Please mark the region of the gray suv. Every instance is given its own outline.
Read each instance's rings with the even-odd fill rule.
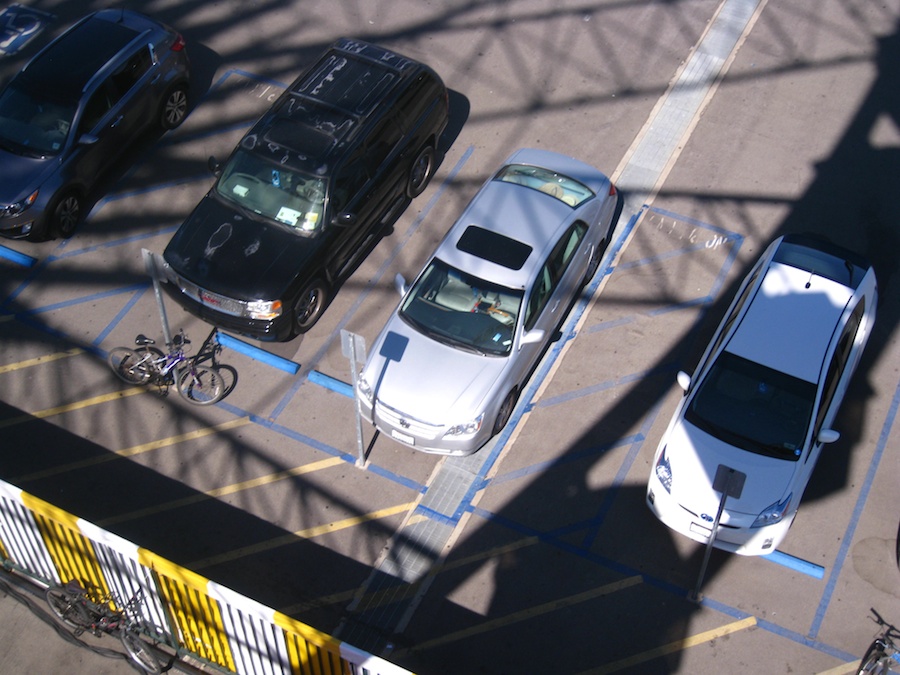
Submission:
[[[103,173],[150,127],[176,128],[188,112],[189,62],[182,36],[167,26],[133,11],[109,9],[87,15],[39,52],[0,92],[0,236],[38,240],[54,237],[70,238],[83,218],[88,198]]]

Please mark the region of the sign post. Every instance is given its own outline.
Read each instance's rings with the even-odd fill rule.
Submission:
[[[717,513],[714,520],[696,585],[689,598],[698,602],[700,598],[700,590],[717,533],[719,523],[727,498],[732,497],[736,499],[740,498],[746,478],[746,474],[721,464],[717,467],[717,470],[713,485],[714,490],[721,493],[721,497]]]
[[[153,282],[154,291],[161,319],[163,335],[167,348],[171,347],[172,341],[171,334],[168,323],[161,286],[159,270],[157,266],[157,255],[146,249],[142,249],[142,255],[147,273],[151,278]]]
[[[364,338],[342,328],[341,333],[342,354],[350,361],[351,376],[350,381],[354,394],[354,402],[358,450],[357,467],[364,467],[366,460],[361,417],[358,404],[355,383],[358,376],[358,358],[365,356],[366,349]]]

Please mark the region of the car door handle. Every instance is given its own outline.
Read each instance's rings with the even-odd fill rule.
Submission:
[[[560,303],[560,300],[558,300],[554,302],[554,303],[551,310],[551,313],[553,313],[557,310]]]
[[[121,115],[113,121],[110,125],[110,128],[115,128],[121,123],[124,118],[124,115]]]

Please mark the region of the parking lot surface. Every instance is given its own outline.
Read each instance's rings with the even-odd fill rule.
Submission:
[[[191,114],[180,129],[148,141],[123,161],[75,238],[41,243],[0,241],[12,253],[0,259],[0,478],[245,595],[418,673],[600,672],[851,672],[875,633],[868,609],[900,623],[900,580],[895,549],[900,507],[895,419],[900,398],[896,281],[899,210],[893,195],[900,164],[900,4],[894,1],[597,3],[465,3],[144,2],[135,7],[184,31],[196,75]],[[339,291],[316,328],[288,344],[246,342],[296,366],[295,373],[227,347],[220,358],[240,373],[234,391],[213,407],[190,406],[176,395],[122,385],[105,366],[105,352],[143,333],[161,340],[160,314],[141,251],[159,252],[212,182],[206,157],[224,158],[250,125],[327,43],[344,34],[376,42],[433,65],[451,90],[451,118],[437,175]],[[393,276],[413,276],[485,178],[519,146],[552,149],[589,162],[614,177],[623,195],[623,211],[604,262],[531,379],[505,431],[470,458],[443,458],[417,452],[362,428],[366,463],[360,467],[350,365],[342,347],[342,330],[372,342],[398,301]],[[679,397],[674,374],[693,367],[744,273],[775,235],[815,231],[872,259],[882,293],[874,334],[837,420],[842,439],[826,448],[787,540],[772,557],[746,558],[714,551],[695,600],[704,548],[664,528],[643,504],[653,452]],[[34,3],[55,18],[30,42],[0,59],[3,78],[12,75],[49,35],[90,8],[83,2]],[[165,299],[168,321],[199,345],[212,329]]]

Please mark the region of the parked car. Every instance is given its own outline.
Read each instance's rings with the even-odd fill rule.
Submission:
[[[840,438],[832,424],[873,327],[878,292],[873,268],[861,256],[817,238],[790,234],[775,240],[748,274],[701,359],[693,377],[679,371],[677,381],[685,393],[657,449],[647,489],[647,503],[658,519],[674,530],[701,543],[708,543],[723,492],[727,497],[713,544],[718,548],[745,555],[759,555],[773,552],[788,532],[823,446]]]
[[[187,115],[190,67],[183,36],[167,26],[131,10],[107,9],[86,16],[45,47],[0,92],[0,235],[11,238],[71,237],[85,215],[86,201],[106,170],[153,124],[167,130],[177,127]]]
[[[221,168],[211,160],[219,179],[170,241],[164,252],[170,292],[185,309],[217,326],[263,340],[287,340],[310,329],[321,316],[335,287],[352,271],[411,200],[423,191],[435,170],[438,141],[448,122],[448,93],[440,78],[429,67],[383,48],[355,40],[341,39],[324,52],[282,95],[244,137]]]
[[[522,388],[585,284],[594,276],[613,230],[618,196],[614,185],[600,171],[579,161],[549,151],[526,149],[514,153],[499,171],[487,181],[454,224],[408,291],[400,284],[405,295],[376,340],[356,384],[360,413],[383,433],[397,441],[425,452],[465,456],[476,451],[507,424]]]

